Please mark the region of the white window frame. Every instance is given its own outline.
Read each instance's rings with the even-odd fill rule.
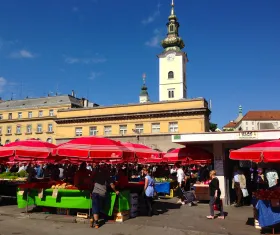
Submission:
[[[152,133],[160,133],[160,123],[152,123],[151,129]]]
[[[29,124],[28,123],[27,128],[26,130],[28,134],[31,134],[32,132],[32,126],[33,125]]]
[[[97,131],[97,126],[92,126],[90,127],[89,128],[89,136],[97,136],[98,130]]]
[[[135,131],[139,134],[145,133],[144,132],[144,125],[142,124],[135,124]]]
[[[169,122],[169,131],[170,133],[174,133],[178,132],[178,122]]]
[[[43,111],[41,110],[39,110],[38,115],[38,117],[43,117]]]
[[[43,131],[43,129],[42,124],[37,124],[37,133],[42,133]]]
[[[53,124],[49,123],[48,126],[48,132],[53,132]],[[50,129],[50,127],[51,127],[51,128]]]
[[[0,127],[0,135],[2,135],[2,127]]]
[[[83,128],[81,127],[76,127],[75,130],[75,136],[77,137],[81,137],[83,134]]]
[[[3,114],[0,114],[0,120],[3,120]]]
[[[112,126],[107,125],[109,126],[104,126],[104,136],[108,136],[112,135]]]
[[[32,118],[32,111],[29,111],[28,114],[28,118]]]
[[[13,113],[8,113],[8,120],[12,120],[13,119],[12,114]]]
[[[50,110],[49,111],[49,116],[54,116],[54,110],[52,109]]]
[[[175,97],[175,89],[173,88],[169,89],[168,90],[168,98],[170,99]]]
[[[126,135],[127,133],[127,125],[119,125],[119,134],[122,135]]]
[[[21,119],[22,117],[22,112],[18,112],[18,119]]]
[[[18,125],[16,127],[16,134],[21,134],[21,127],[22,126]]]
[[[7,134],[12,134],[12,128],[13,127],[9,126],[7,128]]]

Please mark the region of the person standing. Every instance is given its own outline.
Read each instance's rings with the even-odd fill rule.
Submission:
[[[223,206],[220,202],[221,191],[220,190],[219,185],[219,181],[217,177],[216,176],[216,172],[217,171],[213,170],[211,171],[210,172],[210,177],[211,183],[210,181],[209,188],[210,200],[209,204],[210,210],[210,215],[206,217],[208,218],[206,219],[213,219],[215,218],[214,213],[214,206],[215,204],[219,206],[220,214],[218,218],[220,219],[224,219],[225,218],[223,210]]]
[[[116,190],[115,185],[111,179],[109,172],[103,165],[96,169],[94,176],[94,187],[92,193],[92,207],[93,217],[90,221],[90,226],[93,227],[98,228],[100,224],[99,223],[99,217],[102,209],[103,209],[109,186],[118,196],[119,192],[119,191]]]
[[[242,189],[246,189],[246,178],[242,172],[236,167],[235,166],[234,177],[233,175],[233,180],[232,184],[236,194],[237,200],[235,207],[241,207],[242,205],[242,200],[243,196]]]
[[[147,168],[145,168],[142,170],[145,178],[144,193],[144,197],[148,212],[148,216],[153,216],[151,215],[156,214],[158,213],[154,213],[153,204],[153,199],[155,190],[154,189],[155,182],[153,178],[150,176]]]

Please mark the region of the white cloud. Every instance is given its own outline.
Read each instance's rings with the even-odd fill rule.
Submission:
[[[65,63],[70,64],[78,64],[76,63],[85,64],[92,64],[103,63],[107,61],[108,60],[104,57],[95,55],[97,56],[93,57],[84,58],[68,56],[65,58]]]
[[[156,29],[154,31],[154,36],[149,39],[149,40],[145,42],[145,45],[151,47],[160,47],[160,43],[163,37],[163,35],[162,35],[160,30]]]
[[[7,83],[6,79],[4,77],[0,77],[0,92],[1,94],[4,90],[4,88]]]
[[[153,14],[149,16],[145,19],[142,20],[142,24],[147,25],[145,24],[149,24],[155,21],[155,20],[160,14],[160,10],[161,4],[159,3],[158,2],[157,9]]]
[[[89,78],[90,80],[94,80],[103,74],[100,72],[91,72]]]
[[[20,58],[31,59],[35,57],[36,55],[33,53],[27,50],[23,50],[25,49],[15,52],[11,53],[10,56],[12,58],[18,59]]]
[[[0,38],[0,50],[4,48],[7,48],[15,44],[19,43],[19,41],[17,40],[6,40],[1,37]]]

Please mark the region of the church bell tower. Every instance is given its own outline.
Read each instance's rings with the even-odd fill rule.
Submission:
[[[186,64],[188,61],[187,54],[181,50],[185,47],[183,39],[179,37],[179,23],[175,14],[174,5],[174,0],[172,0],[171,7],[171,13],[168,19],[167,28],[167,34],[166,39],[162,40],[161,44],[163,48],[163,52],[158,56],[159,60],[159,101],[163,101],[178,100],[182,99],[187,98],[186,70]]]

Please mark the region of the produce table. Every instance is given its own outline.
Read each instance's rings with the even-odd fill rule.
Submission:
[[[209,191],[209,185],[205,184],[194,184],[195,192],[197,199],[197,200],[202,201],[206,201],[210,200]]]
[[[51,207],[71,209],[88,209],[92,208],[92,202],[90,198],[90,191],[86,191],[63,189],[59,189],[56,198],[52,196],[54,189],[47,189],[43,190],[43,195],[41,199],[38,195],[38,190],[31,189],[33,190],[29,190],[28,197],[28,201],[26,197],[26,190],[22,196],[22,191],[18,191],[17,196],[18,208],[24,208],[28,205],[29,206],[33,205],[45,207]],[[116,201],[117,203],[117,210],[122,211],[130,209],[130,191],[121,191],[118,197],[115,193],[111,192],[109,195],[108,200],[105,205],[105,208],[103,208],[103,212],[110,216],[112,215]]]

